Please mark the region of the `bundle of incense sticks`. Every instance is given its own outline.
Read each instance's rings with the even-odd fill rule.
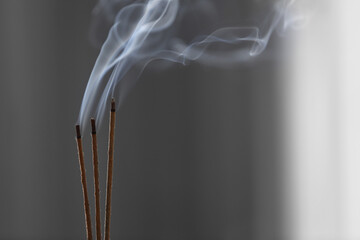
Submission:
[[[115,123],[115,113],[115,102],[112,98],[111,104],[110,121],[109,131],[108,154],[107,173],[106,196],[105,211],[105,215],[104,240],[110,240],[110,228],[111,206],[112,182],[113,171],[114,149]],[[93,171],[94,181],[95,210],[95,215],[96,239],[101,240],[101,231],[100,208],[100,198],[99,179],[98,156],[97,146],[96,125],[95,119],[91,119],[91,126],[92,130],[91,134],[92,138]],[[81,130],[79,125],[76,125],[76,139],[77,143],[82,187],[83,191],[84,207],[85,218],[87,239],[92,240],[92,230],[90,209],[89,202],[86,179],[86,174],[83,149],[82,142]]]

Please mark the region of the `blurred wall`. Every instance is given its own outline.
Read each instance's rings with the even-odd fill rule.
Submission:
[[[39,0],[25,1],[1,0],[0,5],[0,27],[1,31],[0,46],[0,54],[1,81],[0,86],[1,124],[1,149],[0,186],[1,190],[0,223],[0,239],[83,239],[83,218],[81,206],[81,189],[79,183],[79,173],[73,132],[82,93],[86,85],[86,81],[97,53],[88,43],[88,26],[94,2],[86,1],[43,1]]]

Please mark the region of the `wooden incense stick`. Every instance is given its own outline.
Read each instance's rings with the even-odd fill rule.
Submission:
[[[91,135],[92,137],[92,143],[93,163],[94,183],[95,206],[95,214],[96,238],[97,240],[101,240],[101,234],[100,205],[100,201],[99,180],[99,173],[98,160],[97,141],[96,126],[95,119],[91,119],[91,123],[92,131]]]
[[[111,201],[112,181],[113,169],[114,147],[115,123],[115,110],[116,112],[115,106],[115,102],[112,98],[111,105],[110,119],[109,136],[108,158],[107,173],[107,183],[106,196],[105,217],[105,240],[109,240],[110,238],[110,225],[111,205]]]
[[[84,205],[85,214],[86,228],[87,238],[88,240],[92,240],[92,230],[91,219],[89,202],[88,195],[86,179],[86,174],[84,161],[84,157],[82,145],[82,141],[80,127],[78,124],[76,127],[76,138],[78,149],[79,162],[80,166],[81,178],[82,187],[83,191]]]

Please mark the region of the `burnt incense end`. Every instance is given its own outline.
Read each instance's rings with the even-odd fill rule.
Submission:
[[[81,138],[81,134],[80,125],[76,125],[76,136],[78,139]]]
[[[116,110],[116,106],[115,101],[116,100],[112,99],[111,104],[111,112],[115,112]]]
[[[96,123],[94,118],[91,118],[91,122],[92,134],[96,134]]]

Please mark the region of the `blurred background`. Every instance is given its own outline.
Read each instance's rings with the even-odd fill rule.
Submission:
[[[232,240],[237,239],[262,240],[360,240],[360,231],[357,226],[360,222],[360,192],[358,188],[360,164],[359,137],[359,72],[356,61],[360,53],[356,40],[360,36],[357,28],[359,3],[349,0],[340,2],[332,1],[303,1],[301,6],[309,12],[309,22],[307,26],[281,39],[274,37],[270,44],[270,51],[279,53],[276,58],[230,69],[214,69],[194,63],[187,66],[175,65],[161,72],[147,69],[117,114],[117,119],[111,230],[112,239]],[[85,239],[85,226],[79,168],[74,130],[84,90],[99,50],[91,44],[89,30],[95,1],[25,0],[0,0],[0,155],[0,239]],[[242,1],[230,0],[218,3],[219,11],[226,14],[225,23],[241,23],[244,18],[250,17],[262,1]],[[105,179],[108,126],[106,118],[99,132],[101,202],[105,201]],[[84,136],[85,157],[90,200],[93,207],[93,189],[90,138],[90,133]]]

